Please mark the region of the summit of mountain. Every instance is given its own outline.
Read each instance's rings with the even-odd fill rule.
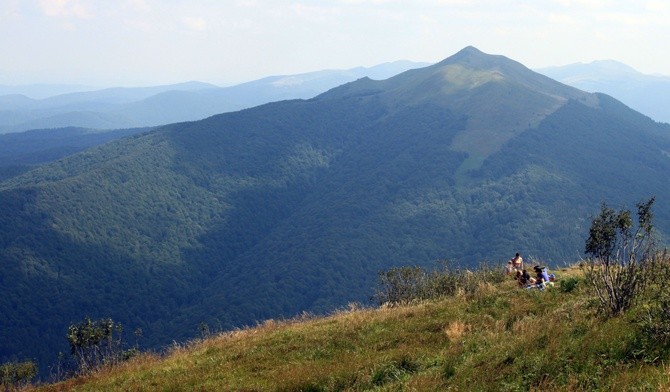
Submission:
[[[438,101],[448,105],[465,97],[472,98],[474,94],[480,93],[488,88],[522,87],[530,92],[538,93],[554,100],[564,102],[568,99],[578,99],[595,106],[596,102],[592,95],[558,82],[531,70],[519,63],[504,56],[486,54],[473,47],[469,46],[440,62],[426,67],[416,69],[379,81],[365,78],[340,86],[323,94],[319,97],[325,99],[340,98],[349,95],[372,95],[381,93],[402,95],[404,104],[413,102],[418,103],[425,100]],[[501,100],[496,99],[496,104]]]
[[[444,109],[467,118],[463,131],[456,136],[451,149],[468,153],[469,157],[463,166],[469,169],[479,167],[486,158],[501,148],[509,140],[527,129],[535,127],[548,116],[563,106],[570,100],[575,100],[594,108],[598,106],[598,98],[594,95],[563,84],[529,69],[521,64],[502,55],[491,55],[469,46],[440,62],[430,66],[405,72],[380,82],[364,78],[333,89],[321,95],[316,99],[340,99],[348,97],[356,97],[379,100],[389,107],[400,107],[426,104],[437,105]]]

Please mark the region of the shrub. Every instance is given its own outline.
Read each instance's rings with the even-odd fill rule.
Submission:
[[[102,319],[94,321],[87,317],[84,321],[78,324],[73,324],[69,326],[67,337],[71,350],[71,354],[75,357],[79,373],[87,373],[99,367],[104,364],[112,364],[120,361],[123,357],[123,352],[121,342],[122,327],[120,323],[116,323],[111,319]]]
[[[381,304],[387,303],[392,304],[404,303],[413,300],[425,298],[427,293],[425,293],[427,276],[426,272],[420,267],[399,267],[384,271],[379,273],[380,282],[379,287],[375,295],[376,300]]]
[[[560,291],[564,293],[568,293],[573,292],[576,288],[579,282],[579,279],[574,277],[568,277],[568,278],[561,280],[559,284]]]
[[[400,267],[380,272],[380,282],[376,293],[373,298],[380,304],[393,304],[406,303],[415,300],[433,299],[452,296],[460,294],[469,295],[476,293],[482,282],[498,283],[505,279],[505,275],[487,265],[482,265],[475,271],[459,268],[451,269],[445,264],[444,271],[436,271],[428,272],[419,267]]]
[[[667,283],[667,277],[670,276],[670,256],[666,251],[657,255],[649,265],[649,281],[648,294],[645,301],[641,304],[637,318],[637,324],[640,329],[641,351],[647,360],[667,359],[670,355],[670,287]]]
[[[587,278],[591,283],[599,301],[604,314],[611,316],[619,314],[630,308],[633,302],[644,287],[646,281],[645,266],[653,254],[654,248],[652,217],[651,208],[655,200],[651,197],[648,201],[637,204],[638,226],[633,228],[630,210],[624,209],[616,212],[603,203],[599,215],[593,219],[588,238],[586,242],[585,253],[590,256],[587,262]]]
[[[10,362],[0,365],[0,387],[3,387],[2,390],[9,390],[21,388],[29,383],[37,374],[37,367],[35,363],[31,361],[26,361],[24,362]]]

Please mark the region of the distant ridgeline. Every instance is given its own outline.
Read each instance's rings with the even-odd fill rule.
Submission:
[[[599,60],[587,64],[579,63],[562,66],[539,69],[537,71],[558,81],[589,92],[601,92],[612,96],[634,109],[658,121],[670,123],[670,112],[666,103],[670,100],[670,76],[643,74],[624,64],[610,60]]]
[[[114,129],[153,126],[184,121],[198,120],[217,114],[247,108],[269,102],[299,98],[310,98],[339,85],[366,76],[376,79],[385,79],[409,69],[421,67],[428,64],[405,61],[397,61],[368,68],[360,67],[347,70],[326,70],[286,76],[272,76],[228,87],[218,87],[207,83],[191,82],[160,86],[125,88],[119,87],[90,91],[73,92],[73,86],[0,86],[0,134],[36,129],[47,129],[72,126],[99,129]]]
[[[266,319],[292,315],[303,311],[324,312],[352,301],[369,302],[380,271],[399,265],[438,267],[436,260],[446,259],[465,266],[505,260],[515,253],[551,264],[577,260],[583,251],[591,216],[602,201],[628,205],[651,195],[657,196],[655,221],[661,233],[670,233],[670,127],[654,122],[605,95],[591,94],[560,84],[502,56],[491,56],[469,47],[439,63],[380,81],[365,78],[336,88],[313,99],[278,102],[194,122],[169,125],[99,146],[0,182],[0,264],[0,359],[36,358],[44,370],[67,347],[64,335],[68,325],[84,318],[110,317],[131,329],[142,327],[144,346],[155,346],[194,336],[201,322],[213,329],[226,329]]]

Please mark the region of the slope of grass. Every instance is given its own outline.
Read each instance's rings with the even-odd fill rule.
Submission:
[[[474,292],[401,306],[361,309],[354,306],[326,317],[314,318],[307,315],[286,321],[269,320],[255,327],[224,333],[184,346],[176,346],[164,357],[146,354],[114,368],[101,370],[92,375],[38,388],[43,391],[164,390],[271,391],[454,390],[659,390],[670,383],[669,368],[659,360],[645,360],[638,341],[641,333],[634,320],[635,310],[620,318],[600,319],[578,268],[557,272],[563,281],[578,282],[574,288],[560,283],[545,291],[519,289],[511,279],[498,284],[482,282]]]

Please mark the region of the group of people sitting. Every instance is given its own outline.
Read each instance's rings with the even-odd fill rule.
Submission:
[[[507,275],[512,275],[517,282],[520,288],[531,289],[536,288],[543,291],[546,287],[554,286],[555,274],[549,274],[547,267],[541,267],[540,265],[536,265],[532,268],[536,276],[531,276],[525,268],[524,270],[523,260],[519,253],[516,253],[515,257],[509,260],[505,270]]]

